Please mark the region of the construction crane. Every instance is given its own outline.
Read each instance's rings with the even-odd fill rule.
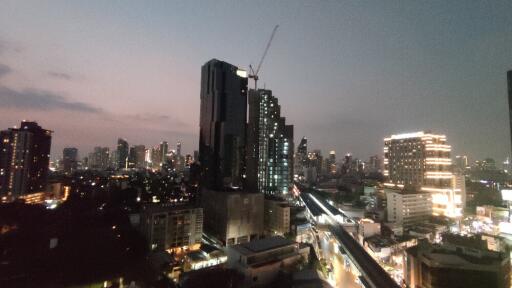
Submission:
[[[280,25],[276,25],[273,30],[270,37],[263,54],[255,71],[252,66],[253,65],[249,65],[249,73],[248,77],[254,79],[254,90],[257,90],[257,81],[259,80],[259,76],[258,75],[264,60],[270,47],[272,41],[279,26]]]

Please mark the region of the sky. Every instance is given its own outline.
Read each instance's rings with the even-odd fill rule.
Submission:
[[[260,85],[272,90],[279,100],[288,123],[295,125],[295,142],[306,135],[310,149],[335,150],[339,156],[348,153],[363,159],[375,154],[382,154],[383,138],[392,134],[426,130],[446,135],[455,155],[466,154],[473,160],[488,157],[501,161],[510,154],[510,132],[507,108],[506,70],[512,70],[512,1],[203,1],[16,1],[0,0],[0,129],[16,126],[24,119],[37,121],[44,128],[53,130],[52,155],[59,158],[64,147],[75,146],[83,157],[96,146],[114,147],[118,137],[124,137],[132,144],[157,145],[160,141],[183,142],[183,151],[190,153],[198,147],[200,67],[213,57],[244,68],[258,63],[274,25],[279,28],[260,72]]]

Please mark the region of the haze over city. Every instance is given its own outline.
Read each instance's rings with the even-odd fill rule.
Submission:
[[[180,139],[188,153],[198,146],[200,66],[213,57],[246,69],[259,61],[269,34],[276,23],[280,26],[261,72],[260,86],[268,85],[279,99],[288,120],[295,125],[295,141],[304,136],[308,137],[312,148],[350,152],[362,158],[382,152],[383,138],[388,135],[427,129],[447,135],[455,154],[466,154],[474,160],[490,156],[501,162],[510,152],[506,91],[506,71],[512,68],[512,22],[510,1],[473,2],[455,1],[405,2],[325,2],[291,1],[242,3],[226,1],[150,2],[118,1],[0,1],[0,127],[13,127],[22,119],[35,120],[54,131],[51,155],[59,155],[65,146],[76,146],[82,151],[90,151],[94,145],[114,146],[117,137],[125,137],[132,143],[151,145],[163,140],[174,143]]]

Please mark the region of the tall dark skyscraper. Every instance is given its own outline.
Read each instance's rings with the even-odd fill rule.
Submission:
[[[285,118],[281,116],[281,108],[276,97],[272,95],[272,90],[259,89],[259,90],[250,90],[249,95],[249,118],[247,138],[248,139],[247,156],[247,183],[251,191],[258,191],[267,194],[287,194],[291,183],[293,161],[291,155],[293,155],[293,126],[285,124]]]
[[[117,164],[117,168],[120,169],[126,168],[129,154],[129,147],[128,143],[125,139],[119,138],[117,144],[117,152],[116,150],[117,155],[117,159],[118,163]]]
[[[303,137],[299,143],[294,161],[294,171],[295,175],[300,176],[298,175],[303,175],[303,172],[304,168],[308,166],[308,155],[307,142],[307,138]]]
[[[66,173],[70,173],[76,170],[77,168],[78,153],[78,149],[73,147],[63,148],[63,171]]]
[[[511,145],[512,143],[512,70],[511,70],[507,72],[507,73],[508,94],[509,110],[510,131],[511,141]],[[512,146],[511,147],[512,149]]]
[[[245,148],[247,105],[247,72],[223,61],[212,59],[202,66],[201,76],[200,109],[200,126],[199,155],[202,171],[203,187],[213,189],[221,189],[225,186],[241,186],[245,167]]]
[[[49,169],[49,158],[51,143],[51,131],[42,128],[35,122],[30,122],[22,121],[20,128],[12,128],[0,132],[0,196],[8,198],[14,198],[23,195],[43,191],[45,187]]]

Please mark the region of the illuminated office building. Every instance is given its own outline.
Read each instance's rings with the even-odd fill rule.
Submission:
[[[457,180],[452,172],[452,162],[450,156],[451,146],[447,144],[446,136],[423,132],[418,132],[390,136],[384,139],[384,175],[387,179],[386,187],[396,187],[408,189],[415,189],[423,191],[430,192],[432,197],[432,211],[433,215],[442,215],[450,217],[458,217],[462,215],[463,199]]]
[[[259,90],[250,90],[249,95],[249,112],[247,160],[247,182],[251,190],[273,195],[278,194],[287,194],[291,185],[293,165],[293,126],[285,124],[285,118],[281,116],[281,108],[276,97],[272,95],[272,90],[259,89]]]
[[[37,192],[41,192],[45,189],[49,168],[49,158],[51,143],[51,135],[52,131],[44,129],[35,122],[30,122],[22,121],[20,128],[9,128],[8,130],[0,131],[0,194],[3,200],[11,200],[20,196]]]

